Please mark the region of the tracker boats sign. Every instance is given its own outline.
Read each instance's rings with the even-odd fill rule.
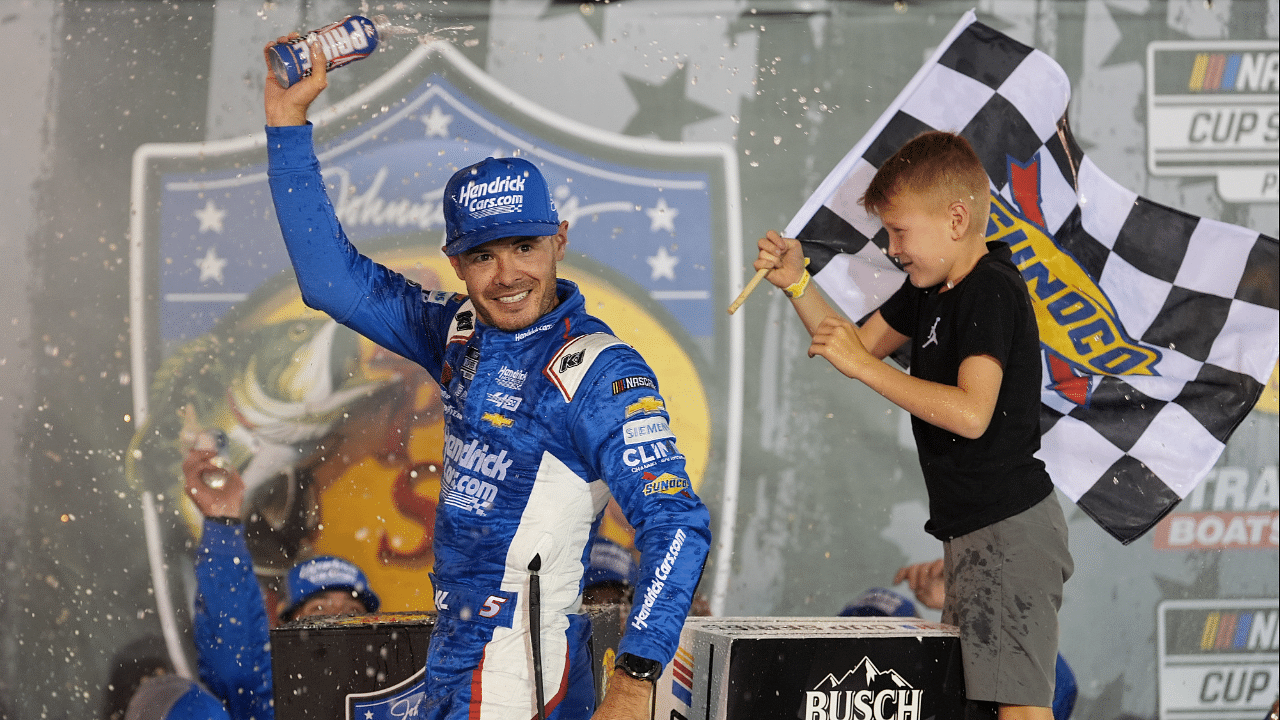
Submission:
[[[436,505],[445,489],[442,391],[423,371],[303,306],[288,263],[267,185],[265,135],[215,143],[144,145],[135,154],[132,193],[131,300],[135,435],[129,452],[128,479],[143,501],[155,594],[171,653],[181,668],[190,541],[199,539],[200,517],[180,493],[183,439],[202,429],[220,429],[246,485],[246,533],[258,575],[270,593],[292,563],[314,554],[342,555],[362,566],[388,611],[431,609],[431,537]],[[490,156],[522,156],[541,168],[569,230],[569,253],[559,273],[580,285],[590,310],[646,356],[667,396],[672,426],[696,488],[708,472],[727,474],[739,455],[739,439],[710,417],[741,417],[742,318],[717,311],[734,290],[729,271],[741,267],[736,159],[728,145],[666,142],[618,136],[553,115],[495,82],[445,42],[421,47],[356,94],[314,114],[316,151],[336,213],[357,248],[429,289],[462,290],[441,249],[444,229],[441,199],[445,183],[456,170]],[[601,534],[628,545],[628,527],[614,505],[601,525]],[[517,187],[495,188],[470,188],[478,213],[502,210],[480,204]]]

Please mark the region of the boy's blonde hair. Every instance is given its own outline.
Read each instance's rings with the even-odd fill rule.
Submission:
[[[967,140],[959,134],[940,131],[928,131],[912,139],[881,165],[860,200],[866,210],[878,216],[899,195],[906,192],[929,196],[936,201],[939,212],[956,200],[963,202],[969,210],[972,228],[984,235],[990,208],[989,181],[979,158]]]

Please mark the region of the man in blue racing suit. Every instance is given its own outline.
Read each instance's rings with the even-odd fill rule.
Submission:
[[[576,284],[557,279],[556,263],[564,258],[569,223],[560,222],[545,182],[535,165],[521,158],[488,159],[455,173],[443,191],[447,255],[467,294],[427,290],[362,255],[349,243],[327,196],[306,111],[327,82],[319,66],[312,75],[284,90],[268,73],[265,96],[270,185],[277,215],[305,303],[396,353],[421,364],[440,384],[445,416],[444,460],[433,542],[435,560],[431,576],[438,618],[428,651],[423,712],[427,718],[534,718],[588,718],[594,705],[587,617],[580,611],[588,544],[611,494],[635,529],[641,559],[634,603],[610,685],[595,718],[649,718],[658,674],[674,654],[710,545],[709,512],[691,487],[653,372],[636,351],[612,335],[607,325],[587,313]]]

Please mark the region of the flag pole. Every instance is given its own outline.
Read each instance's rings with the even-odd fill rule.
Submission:
[[[745,301],[764,277],[769,273],[772,268],[762,268],[757,271],[755,275],[748,283],[740,294],[731,304],[728,308],[728,314],[733,315]]]

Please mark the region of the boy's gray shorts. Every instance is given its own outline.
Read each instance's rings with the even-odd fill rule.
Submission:
[[[1055,493],[1022,513],[944,543],[945,602],[942,621],[959,626],[967,698],[1004,704],[1051,707],[1053,698],[1058,638],[1057,612],[1061,604],[1064,583],[1073,572],[1073,562],[1068,549],[1066,521]]]

